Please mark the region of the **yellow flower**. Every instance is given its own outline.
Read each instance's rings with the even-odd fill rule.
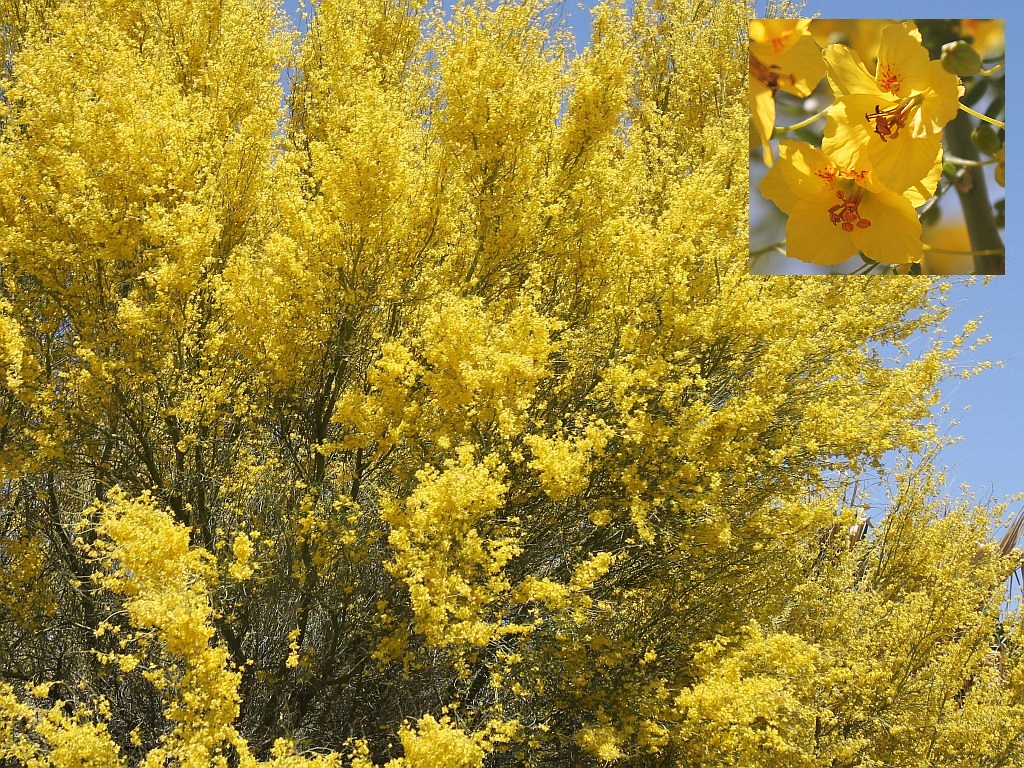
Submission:
[[[898,193],[913,187],[916,195],[930,195],[941,170],[941,128],[956,116],[960,92],[959,79],[944,69],[938,60],[930,61],[915,24],[908,22],[888,26],[883,30],[876,71],[872,77],[854,50],[842,45],[830,45],[824,52],[829,82],[837,100],[829,111],[822,146],[823,150],[842,166],[869,164],[881,182]]]
[[[772,163],[770,141],[775,125],[775,95],[780,89],[802,98],[809,96],[826,72],[820,49],[808,31],[809,19],[752,20],[750,27],[749,62],[750,66],[749,97],[753,126],[762,146],[765,163],[770,167]]]
[[[889,264],[917,262],[922,257],[921,226],[909,199],[893,192],[879,183],[870,167],[843,166],[827,156],[819,149],[801,142],[781,141],[780,160],[759,185],[760,192],[789,216],[786,228],[788,256],[823,266],[837,264],[860,251],[873,260]]]

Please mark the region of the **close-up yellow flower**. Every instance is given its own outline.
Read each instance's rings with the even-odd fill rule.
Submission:
[[[770,167],[773,161],[770,144],[775,122],[775,96],[780,89],[800,98],[809,97],[826,72],[820,49],[813,39],[808,29],[810,19],[771,19],[752,21],[750,27],[749,61],[750,65],[749,96],[752,121],[763,150],[764,161]]]
[[[824,52],[828,79],[837,99],[828,114],[822,146],[823,150],[842,166],[870,164],[878,179],[891,189],[901,191],[916,185],[931,175],[936,175],[941,156],[941,129],[957,115],[960,86],[958,77],[945,70],[939,60],[929,60],[928,51],[921,45],[921,35],[912,21],[891,25],[883,30],[875,75],[871,75],[856,52],[843,45],[830,45]]]
[[[779,149],[780,159],[759,184],[760,192],[789,216],[786,226],[787,256],[819,265],[839,264],[860,251],[870,259],[887,264],[899,264],[920,261],[922,255],[921,226],[911,201],[880,184],[870,167],[845,165],[827,156],[819,149],[803,142],[781,141]]]

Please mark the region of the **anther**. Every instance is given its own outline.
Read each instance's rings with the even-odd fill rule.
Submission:
[[[846,199],[843,190],[836,190],[835,195],[841,202],[828,209],[830,221],[833,225],[840,225],[845,232],[852,232],[856,228],[865,229],[871,226],[871,222],[861,217],[859,213],[859,204],[861,200],[861,192],[858,188],[850,199]]]
[[[769,88],[774,96],[776,95],[780,86],[779,82],[781,78],[788,79],[791,85],[795,84],[796,80],[795,76],[791,74],[785,75],[780,71],[780,67],[777,65],[768,66],[757,58],[754,54],[750,53],[749,58],[751,74],[757,79]]]
[[[912,98],[911,100],[905,100],[896,106],[885,110],[880,110],[880,105],[876,104],[875,112],[870,114],[865,113],[865,119],[870,123],[874,121],[874,132],[878,134],[883,142],[887,141],[887,137],[893,139],[898,137],[900,129],[904,128],[907,119],[918,102]]]

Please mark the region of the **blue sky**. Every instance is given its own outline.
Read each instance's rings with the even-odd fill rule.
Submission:
[[[949,414],[938,418],[944,427],[954,418],[959,424],[950,431],[963,437],[961,442],[947,449],[939,461],[949,468],[950,488],[969,483],[983,499],[991,492],[998,497],[1024,490],[1024,395],[1021,391],[1024,373],[1024,282],[1016,261],[1021,241],[1020,214],[1010,205],[1004,236],[1008,254],[1007,276],[993,278],[988,286],[954,286],[950,294],[955,310],[945,326],[952,335],[969,320],[982,317],[981,335],[992,335],[992,341],[970,356],[970,360],[1003,360],[1005,367],[993,369],[967,381],[951,381],[942,386],[943,402],[949,406]],[[892,18],[894,12],[901,18],[958,18],[966,9],[963,1],[939,0],[858,0],[855,6],[844,0],[808,0],[804,16],[819,15],[823,18]],[[1012,67],[1013,57],[1008,57],[1007,124],[1012,127],[1008,135],[1007,177],[1010,187],[1020,177],[1019,168],[1024,159],[1021,139],[1012,129],[1018,122],[1024,90]],[[975,18],[1003,18],[1007,20],[1007,39],[1014,39],[1024,13],[1019,6],[993,0],[973,0],[969,7]],[[573,0],[563,2],[563,14],[575,31],[581,47],[589,37],[589,10],[595,3],[586,1],[581,9]],[[286,0],[285,8],[296,19],[297,0]],[[758,8],[763,9],[765,0],[758,0]]]

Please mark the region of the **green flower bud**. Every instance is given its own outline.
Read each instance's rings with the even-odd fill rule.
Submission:
[[[963,39],[943,45],[941,55],[942,66],[949,72],[964,77],[975,75],[981,70],[981,59],[977,52]]]
[[[986,155],[993,156],[1002,148],[1002,143],[992,126],[985,122],[980,122],[974,129],[972,133],[972,140],[977,149]]]

